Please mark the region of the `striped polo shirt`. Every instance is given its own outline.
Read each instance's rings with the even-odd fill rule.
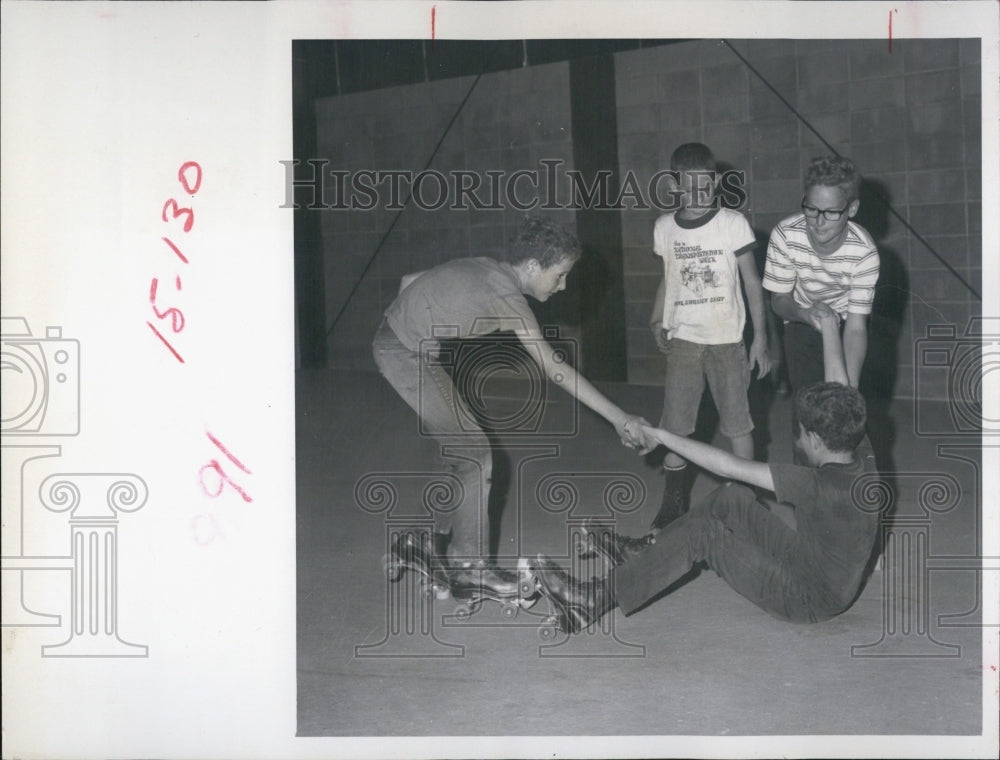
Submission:
[[[875,286],[879,275],[880,261],[877,249],[871,237],[864,228],[853,222],[848,222],[846,235],[840,248],[832,254],[820,256],[812,247],[808,238],[805,217],[801,213],[782,220],[774,229],[770,237],[762,283],[764,288],[775,293],[792,293],[795,302],[803,308],[822,301],[843,318],[848,313],[867,315],[871,313]]]

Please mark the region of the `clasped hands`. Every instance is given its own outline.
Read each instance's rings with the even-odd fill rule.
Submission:
[[[824,322],[832,321],[839,326],[840,316],[826,304],[821,302],[817,302],[810,306],[806,313],[809,324],[816,330],[821,332]]]
[[[649,422],[640,416],[629,416],[624,419],[620,426],[615,426],[622,444],[644,455],[656,447],[657,441],[648,436],[645,431],[652,428]]]

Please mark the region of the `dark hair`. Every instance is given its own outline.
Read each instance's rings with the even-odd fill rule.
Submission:
[[[817,434],[831,452],[850,452],[856,448],[865,434],[866,416],[866,402],[855,388],[835,382],[817,382],[798,390],[795,395],[793,409],[793,424],[796,437],[800,434],[800,428]]]
[[[527,217],[522,224],[516,240],[507,257],[509,263],[515,265],[531,259],[536,259],[542,268],[546,269],[568,259],[575,261],[580,258],[582,251],[581,246],[576,236],[564,227],[548,219],[537,217]]]
[[[715,158],[711,150],[705,145],[701,143],[685,143],[676,148],[670,158],[670,169],[677,171],[694,171],[698,170],[715,172],[716,166]]]
[[[806,170],[804,178],[804,190],[808,191],[810,187],[817,186],[837,187],[844,193],[849,203],[858,199],[860,194],[861,177],[854,164],[850,159],[839,156],[825,156],[812,159]]]

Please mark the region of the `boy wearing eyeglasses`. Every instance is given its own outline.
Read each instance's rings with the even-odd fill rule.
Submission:
[[[858,213],[861,178],[852,161],[840,156],[814,158],[806,170],[801,211],[781,221],[770,235],[762,287],[771,292],[771,308],[784,322],[784,343],[788,374],[794,390],[823,379],[823,349],[820,328],[822,318],[832,312],[838,317],[849,384],[857,388],[868,345],[868,322],[880,266],[878,251],[866,229],[851,220]]]

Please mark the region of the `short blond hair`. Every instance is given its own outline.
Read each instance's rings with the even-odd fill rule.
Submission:
[[[815,158],[811,161],[806,170],[804,180],[804,189],[807,193],[810,187],[817,186],[835,187],[840,188],[849,202],[853,202],[859,198],[862,178],[851,159],[839,156],[824,156]]]

